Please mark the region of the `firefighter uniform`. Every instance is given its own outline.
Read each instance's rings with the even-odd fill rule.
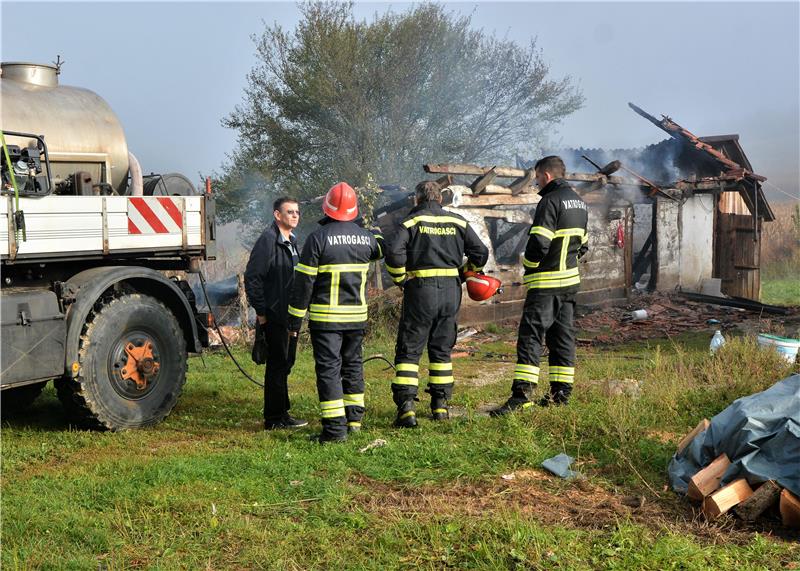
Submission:
[[[564,179],[554,179],[540,191],[541,199],[537,206],[523,260],[524,282],[528,289],[518,333],[517,359],[512,386],[512,397],[502,406],[494,411],[493,415],[501,415],[517,408],[525,408],[531,405],[531,395],[539,380],[541,354],[543,343],[549,348],[549,368],[550,394],[542,400],[541,405],[565,403],[571,393],[575,369],[575,336],[574,323],[575,298],[580,282],[578,259],[588,251],[587,219],[588,213],[586,205]]]
[[[323,429],[320,442],[343,440],[349,431],[360,429],[364,410],[364,385],[362,355],[362,342],[367,319],[366,287],[369,262],[383,257],[382,235],[367,230],[355,222],[334,220],[326,217],[321,222],[322,226],[309,236],[295,270],[294,284],[288,310],[290,331],[299,331],[303,317],[308,315],[314,358]]]
[[[415,207],[401,223],[395,238],[387,248],[386,267],[394,282],[402,286],[404,291],[402,315],[398,333],[395,353],[396,375],[392,384],[394,401],[398,408],[398,416],[394,424],[408,427],[416,425],[415,400],[417,396],[419,380],[419,361],[426,344],[430,363],[427,392],[431,393],[431,409],[435,419],[448,418],[447,401],[451,398],[453,386],[451,352],[456,340],[457,326],[456,320],[461,301],[461,286],[460,271],[467,269],[481,270],[488,258],[488,249],[463,217],[444,210],[439,202],[427,201]],[[464,267],[464,255],[469,259]]]

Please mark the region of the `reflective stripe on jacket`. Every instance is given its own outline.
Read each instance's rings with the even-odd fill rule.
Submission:
[[[488,250],[465,219],[457,214],[444,210],[440,203],[428,201],[416,206],[402,222],[386,253],[386,269],[395,283],[401,284],[408,279],[431,277],[458,277],[460,270],[465,268],[464,256],[467,257],[466,269],[481,270],[488,259]]]
[[[339,330],[364,328],[367,320],[367,306],[366,293],[369,262],[383,257],[383,238],[378,231],[370,232],[354,222],[342,222],[325,218],[318,229],[310,235],[306,242],[295,270],[294,285],[288,308],[290,330],[300,329],[300,321],[307,313],[311,328]]]
[[[541,199],[537,206],[522,262],[524,270],[523,282],[529,290],[539,290],[552,294],[578,292],[580,281],[578,260],[588,249],[588,236],[587,232],[588,212],[586,204],[564,179],[554,179],[540,191]]]

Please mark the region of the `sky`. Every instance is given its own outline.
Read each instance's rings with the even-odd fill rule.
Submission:
[[[709,3],[604,2],[520,3],[443,3],[455,13],[472,15],[473,26],[525,45],[535,38],[554,77],[571,76],[587,98],[584,108],[565,119],[551,138],[563,147],[628,148],[659,142],[666,134],[627,108],[630,100],[657,117],[664,113],[698,136],[736,133],[756,172],[769,178],[768,194],[773,200],[788,199],[774,187],[796,197],[800,191],[800,1],[780,3],[713,2]],[[248,72],[255,64],[255,49],[251,36],[263,32],[265,22],[292,29],[300,17],[295,3],[142,2],[44,3],[29,1],[0,3],[2,61],[53,62],[59,53],[64,61],[60,83],[89,88],[107,100],[124,125],[129,147],[137,156],[145,172],[182,172],[194,180],[219,168],[235,145],[235,133],[222,127],[220,121],[241,102]],[[377,12],[406,10],[408,3],[355,3],[356,17],[369,18]]]

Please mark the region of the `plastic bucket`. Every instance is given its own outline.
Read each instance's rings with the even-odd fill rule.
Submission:
[[[758,334],[757,340],[760,347],[773,347],[788,363],[794,363],[800,348],[800,340],[796,339],[787,338],[766,334]]]

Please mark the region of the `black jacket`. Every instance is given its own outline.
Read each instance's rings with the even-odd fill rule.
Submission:
[[[372,232],[353,222],[339,222],[326,217],[321,222],[321,226],[308,237],[295,270],[295,277],[288,309],[288,329],[295,331],[300,329],[302,318],[308,313],[310,329],[342,330],[362,329],[366,326],[367,316],[366,288],[369,262],[383,257],[383,238],[378,231]]]
[[[258,315],[263,315],[271,322],[285,324],[290,292],[294,274],[294,265],[291,248],[285,243],[276,223],[274,223],[264,231],[256,242],[250,254],[245,273],[245,288],[248,301]],[[296,238],[292,234],[290,240],[295,249],[299,248]]]
[[[578,260],[588,249],[588,238],[587,231],[588,213],[586,204],[564,179],[555,179],[545,186],[540,192],[541,199],[537,206],[523,260],[524,272],[524,282],[530,290],[535,290],[550,294],[574,293],[578,291],[580,282]]]
[[[407,279],[422,277],[458,277],[460,270],[464,269],[464,255],[468,260],[466,269],[481,270],[488,259],[488,250],[465,219],[457,214],[444,210],[438,202],[428,201],[416,206],[400,224],[400,228],[388,248],[386,256],[386,268],[395,283],[401,284]]]

